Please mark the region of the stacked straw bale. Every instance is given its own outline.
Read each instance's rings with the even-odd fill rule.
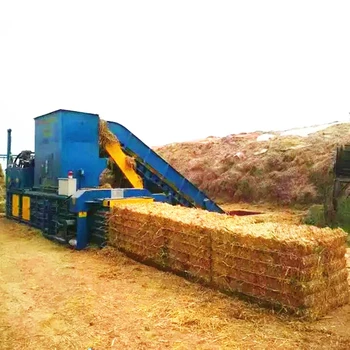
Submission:
[[[235,218],[198,209],[191,209],[160,203],[138,205],[126,205],[114,208],[109,220],[109,238],[110,244],[140,259],[188,276],[227,292],[238,293],[269,305],[278,306],[302,316],[314,319],[326,314],[329,310],[347,303],[349,299],[349,293],[345,255],[345,244],[346,234],[339,229],[332,230],[328,228],[322,229],[316,227],[271,223],[247,223],[246,218]]]

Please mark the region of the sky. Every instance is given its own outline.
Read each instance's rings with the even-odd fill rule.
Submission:
[[[34,117],[62,108],[99,114],[101,118],[121,123],[150,146],[242,132],[278,130],[350,119],[350,1],[260,1],[190,1],[105,1],[65,1],[10,1],[0,0],[0,153],[6,153],[6,129],[13,128],[13,153],[34,148]]]

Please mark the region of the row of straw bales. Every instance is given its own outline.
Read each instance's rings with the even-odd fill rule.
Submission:
[[[340,229],[319,228],[311,226],[270,223],[256,223],[250,218],[235,218],[198,209],[192,209],[160,203],[125,205],[114,208],[109,219],[109,241],[111,245],[138,258],[142,261],[152,263],[158,266],[187,276],[223,291],[246,296],[258,302],[291,311],[298,315],[314,319],[326,314],[329,310],[347,303],[349,299],[349,294],[345,256],[345,244],[346,234]]]

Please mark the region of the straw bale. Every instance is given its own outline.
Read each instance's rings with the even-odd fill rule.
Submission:
[[[114,209],[110,217],[109,228],[109,239],[111,244],[124,251],[133,254],[143,261],[151,261],[157,265],[206,283],[223,291],[242,294],[262,302],[288,309],[298,314],[318,317],[332,308],[346,303],[348,294],[347,280],[348,274],[345,263],[345,242],[346,234],[340,229],[324,229],[303,225],[248,222],[239,218],[205,211],[198,209],[192,209],[160,203],[151,204],[123,205]]]
[[[281,253],[278,251],[268,251],[256,250],[252,247],[245,247],[222,244],[216,244],[215,239],[212,239],[213,252],[214,258],[232,260],[239,259],[243,259],[268,264],[287,266],[291,268],[298,268],[304,270],[311,266],[314,266],[321,263],[322,258],[322,263],[327,264],[327,262],[339,259],[343,260],[346,249],[342,246],[332,251],[334,256],[332,260],[326,259],[326,254],[320,255],[316,253],[304,256],[299,256],[295,254]]]
[[[303,306],[303,300],[296,298],[292,295],[276,290],[267,288],[265,286],[261,286],[257,284],[245,282],[241,280],[229,277],[230,276],[214,276],[212,280],[213,285],[217,288],[226,292],[234,294],[242,294],[255,299],[263,302],[267,302],[272,305],[276,305],[277,304],[287,308],[295,308]]]
[[[129,246],[132,245],[132,249],[131,253],[136,254],[141,257],[145,256],[146,259],[158,258],[161,251],[165,245],[164,237],[153,232],[142,232],[142,234],[138,234],[134,230],[124,226],[110,228],[110,238],[110,244],[118,248],[119,249],[127,251]]]
[[[213,236],[213,240],[222,244],[230,244],[234,246],[246,247],[250,247],[255,250],[272,252],[277,251],[281,254],[287,252],[290,254],[301,255],[305,256],[310,254],[322,252],[323,250],[330,249],[335,247],[344,246],[346,235],[343,230],[337,229],[333,230],[329,229],[322,229],[305,225],[297,225],[270,223],[259,223],[259,224],[240,226],[230,224],[222,229],[217,230]],[[331,250],[327,251],[331,255]]]
[[[269,276],[242,269],[224,265],[213,265],[213,278],[218,277],[225,277],[246,283],[259,286],[266,289],[269,289],[280,292],[283,294],[288,294],[298,298],[303,298],[308,295],[318,292],[327,288],[341,283],[347,279],[348,274],[346,268],[336,272],[330,276],[324,277],[319,276],[318,278],[306,281],[298,279],[294,276],[290,277],[286,277],[282,275],[278,276]],[[225,284],[221,287],[225,288]]]
[[[304,304],[305,307],[314,307],[312,308],[321,307],[327,305],[331,302],[331,303],[337,301],[340,295],[342,299],[347,294],[349,299],[349,286],[347,281],[343,281],[342,283],[335,285],[330,286],[321,291],[317,293],[312,294],[305,297]]]
[[[216,236],[223,242],[236,242],[243,246],[251,246],[251,239],[256,243],[256,250],[260,245],[262,250],[275,249],[287,249],[289,252],[291,248],[298,253],[307,252],[318,247],[321,244],[328,247],[345,243],[346,234],[340,229],[320,228],[304,225],[295,225],[271,223],[259,223],[252,225],[240,225],[240,218],[209,212],[203,210],[170,205],[163,203],[153,203],[151,204],[128,205],[129,211],[137,211],[137,216],[142,219],[147,217],[152,216],[153,220],[161,222],[168,227],[188,227],[189,224],[193,230],[206,228],[215,232],[214,240]]]
[[[346,267],[346,260],[342,258],[337,259],[329,263],[323,264],[319,264],[315,258],[314,260],[316,264],[312,265],[296,267],[288,265],[271,263],[267,263],[256,259],[252,259],[248,256],[242,257],[236,257],[228,255],[224,256],[216,251],[212,251],[212,259],[213,265],[216,265],[218,269],[222,266],[224,266],[228,269],[232,269],[236,266],[244,267],[244,270],[260,274],[271,277],[277,277],[284,276],[284,278],[295,278],[301,281],[309,281],[322,276],[328,276],[337,271],[339,271]]]
[[[349,302],[349,293],[347,281],[343,283],[327,290],[328,291],[313,294],[306,298],[300,299],[292,296],[288,294],[284,294],[277,291],[266,289],[256,285],[252,285],[242,282],[234,280],[229,280],[224,277],[214,278],[213,282],[219,289],[225,280],[226,286],[224,290],[235,294],[247,296],[250,300],[255,301],[263,305],[267,305],[291,312],[297,315],[305,317],[309,319],[317,319],[337,307],[343,306]]]
[[[186,277],[190,278],[193,280],[199,281],[206,284],[210,284],[211,282],[211,278],[210,269],[206,268],[206,266],[199,264],[190,264],[186,263],[181,260],[173,258],[172,260],[171,258],[171,262],[169,265],[172,271],[176,272],[182,275],[186,275]]]
[[[194,244],[190,244],[186,242],[182,242],[171,240],[170,239],[167,243],[168,248],[171,250],[187,253],[191,255],[193,257],[209,257],[211,256],[209,247],[204,246],[198,246]]]

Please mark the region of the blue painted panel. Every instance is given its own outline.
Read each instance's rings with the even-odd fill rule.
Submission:
[[[113,198],[113,190],[109,189],[99,189],[91,189],[81,190],[76,193],[72,198],[70,202],[70,211],[77,213],[81,211],[88,211],[91,206],[91,202],[97,200],[101,200],[109,198]],[[123,192],[118,194],[122,194],[122,198],[139,197],[152,197],[151,193],[145,189],[135,189],[122,189]]]
[[[158,193],[160,194],[153,194],[152,196],[156,202],[162,202],[169,203],[169,198],[164,194]]]
[[[16,167],[12,168],[7,168],[6,170],[7,184],[7,189],[28,189],[33,187],[34,175],[34,169],[33,167],[23,168],[19,168]]]
[[[62,162],[59,177],[67,177],[68,170],[72,170],[78,182],[78,188],[97,187],[99,184],[99,177],[101,173],[106,167],[107,162],[106,159],[99,158],[99,136],[98,132],[99,120],[99,115],[66,111],[63,114],[62,152]],[[83,169],[83,175],[80,174]]]
[[[151,193],[146,189],[137,189],[131,188],[129,189],[123,189],[123,196],[124,198],[141,197],[151,197]]]
[[[88,222],[87,218],[77,218],[77,240],[76,249],[79,250],[86,248],[86,247],[88,243],[89,234],[88,227]]]
[[[99,117],[95,114],[86,113],[64,110],[59,110],[42,116],[35,118],[35,180],[34,182],[36,187],[52,187],[57,188],[58,184],[58,178],[63,177],[67,177],[68,171],[72,170],[77,180],[78,188],[87,187],[95,187],[99,185],[99,176],[106,167],[106,159],[99,158],[98,129]]]
[[[81,190],[76,193],[72,198],[70,202],[70,211],[76,213],[83,211],[88,211],[90,207],[89,201],[93,201],[98,199],[111,198],[111,190],[109,189],[98,189],[94,190]]]
[[[40,186],[48,187],[57,186],[57,178],[61,161],[60,143],[61,127],[61,111],[56,111],[45,115],[35,118],[35,162],[34,183],[35,187]]]

